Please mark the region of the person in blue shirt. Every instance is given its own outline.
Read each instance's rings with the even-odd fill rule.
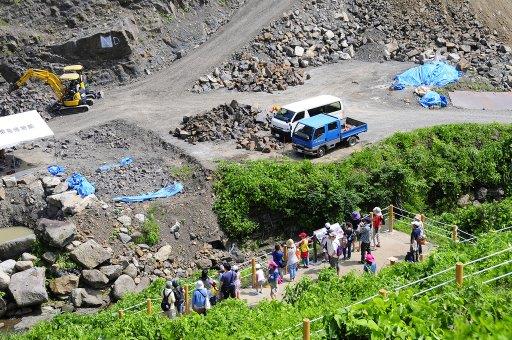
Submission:
[[[272,258],[273,260],[277,265],[278,270],[281,277],[284,277],[284,270],[285,266],[284,259],[284,254],[282,250],[281,249],[281,245],[277,244],[276,243],[275,248],[275,249],[272,253]]]
[[[363,268],[364,272],[367,273],[371,274],[375,274],[377,270],[377,267],[375,259],[373,255],[368,253],[367,253],[365,257],[365,262]]]
[[[209,300],[208,291],[204,288],[204,283],[200,280],[196,282],[195,287],[192,298],[192,306],[193,310],[199,314],[206,314],[207,310],[208,310],[210,305]]]

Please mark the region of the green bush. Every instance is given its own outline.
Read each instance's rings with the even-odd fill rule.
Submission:
[[[397,205],[411,211],[437,213],[455,208],[459,197],[481,186],[489,188],[503,187],[508,194],[512,184],[512,126],[495,124],[484,125],[470,124],[457,124],[425,128],[406,133],[399,133],[373,146],[357,152],[341,162],[313,164],[309,161],[281,161],[269,160],[251,161],[240,164],[227,162],[220,164],[214,187],[216,195],[215,209],[221,225],[230,236],[243,238],[256,234],[263,235],[296,232],[302,229],[315,229],[327,221],[343,221],[352,210],[358,208],[369,211],[375,206]]]
[[[141,242],[145,243],[150,246],[156,245],[160,240],[160,225],[155,215],[156,215],[159,207],[152,206],[148,209],[146,219],[143,224],[141,231],[143,236]]]

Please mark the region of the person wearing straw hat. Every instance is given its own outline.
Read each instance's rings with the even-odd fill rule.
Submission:
[[[299,261],[297,257],[297,250],[294,242],[292,239],[288,239],[286,243],[287,247],[287,262],[288,272],[290,276],[290,281],[294,281],[296,276],[297,268],[297,266]]]
[[[275,299],[276,297],[278,286],[277,286],[279,278],[279,276],[278,265],[272,260],[270,260],[268,264],[268,272],[269,270],[268,282],[271,288],[270,295],[271,299]]]
[[[195,283],[195,289],[192,295],[192,308],[196,313],[206,315],[207,310],[211,308],[208,293],[204,286],[203,281],[200,280]]]
[[[257,283],[256,290],[257,294],[262,294],[263,286],[266,280],[265,281],[265,276],[260,264],[258,262],[255,267],[256,271],[256,277]]]
[[[168,318],[174,318],[176,315],[175,300],[175,296],[173,290],[173,282],[171,281],[167,281],[164,289],[162,292],[162,297],[161,308],[165,315],[166,314]]]
[[[340,244],[338,239],[333,231],[330,231],[328,234],[327,246],[326,249],[328,257],[330,267],[335,268],[338,275],[339,275],[339,258],[341,247],[340,249]]]
[[[381,207],[375,207],[373,210],[373,219],[372,223],[373,227],[373,234],[372,238],[374,246],[375,247],[380,247],[380,232],[381,226],[385,224],[382,212],[380,208]]]
[[[301,240],[299,244],[300,257],[301,257],[302,264],[304,268],[309,268],[309,239],[306,233],[302,232],[298,235]]]

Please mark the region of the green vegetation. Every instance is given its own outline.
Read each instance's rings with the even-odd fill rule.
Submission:
[[[185,165],[181,165],[171,166],[169,169],[169,173],[172,177],[183,181],[191,179],[194,172],[194,168],[191,165],[187,164],[183,164]]]
[[[362,305],[343,308],[375,294],[383,287],[391,292],[394,288],[417,279],[426,277],[452,266],[458,261],[465,263],[509,246],[512,241],[512,233],[484,235],[475,245],[455,244],[443,244],[423,262],[414,264],[402,262],[394,266],[383,268],[376,276],[351,274],[338,278],[332,270],[325,270],[320,273],[318,281],[305,278],[296,285],[287,289],[285,301],[263,302],[250,309],[243,301],[233,300],[225,301],[214,307],[205,318],[194,313],[171,321],[156,313],[148,315],[144,312],[135,314],[135,310],[127,311],[124,319],[119,319],[115,311],[141,302],[148,298],[159,298],[163,280],[155,281],[149,289],[139,294],[129,294],[113,307],[92,315],[63,314],[52,321],[40,323],[27,333],[12,337],[16,339],[96,339],[100,338],[193,339],[255,339],[259,337],[290,339],[300,337],[301,327],[291,327],[300,324],[305,317],[312,319],[324,316],[323,320],[312,324],[312,331],[324,329],[330,334],[345,334],[349,338],[371,337],[379,338],[419,338],[418,334],[435,338],[461,338],[467,335],[480,338],[493,336],[505,338],[512,335],[509,322],[512,311],[512,304],[502,303],[511,299],[512,277],[507,277],[495,282],[483,285],[483,281],[512,270],[512,263],[466,279],[463,289],[459,289],[452,283],[414,298],[410,295],[454,278],[453,270],[414,285],[387,300],[375,298]],[[465,276],[509,259],[509,253],[505,253],[478,263],[465,267]],[[281,334],[277,331],[293,328]],[[437,298],[432,302],[427,301],[432,298]]]
[[[156,216],[159,212],[159,208],[157,205],[153,205],[147,210],[146,219],[142,226],[141,233],[142,231],[142,240],[138,240],[151,246],[155,245],[159,242],[160,238],[160,225],[158,221]]]
[[[400,205],[409,211],[421,211],[429,215],[436,214],[456,208],[457,198],[481,186],[489,188],[503,187],[509,193],[512,185],[512,126],[493,124],[486,125],[468,124],[455,124],[421,129],[407,133],[398,133],[380,143],[353,154],[344,161],[325,164],[313,164],[309,161],[275,161],[267,160],[242,163],[222,163],[219,168],[215,189],[216,195],[215,209],[222,227],[230,236],[246,238],[254,234],[275,234],[277,229],[286,234],[302,229],[313,229],[323,224],[326,220],[337,221],[344,220],[352,210],[358,208],[369,211],[375,206]]]
[[[436,88],[434,90],[439,93],[447,96],[449,92],[457,91],[465,91],[488,92],[499,92],[506,91],[505,88],[492,85],[487,78],[479,77],[475,74],[470,78],[464,78],[458,82],[450,84],[444,87]]]
[[[175,18],[171,13],[159,12],[159,14],[162,18],[165,21],[169,23],[171,23]]]
[[[55,264],[60,268],[58,269],[65,270],[78,268],[77,264],[70,259],[68,253],[59,253],[57,257]]]

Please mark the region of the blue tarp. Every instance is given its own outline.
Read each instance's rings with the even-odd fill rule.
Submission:
[[[442,107],[446,107],[447,105],[447,99],[445,96],[441,95],[434,91],[428,91],[424,96],[419,99],[420,104],[424,107],[428,108],[437,106]]]
[[[65,168],[63,166],[57,165],[51,165],[53,166],[48,166],[48,171],[51,175],[56,176],[65,172]]]
[[[67,180],[68,186],[69,189],[76,190],[78,194],[82,197],[84,197],[92,194],[96,191],[94,187],[84,176],[79,173],[74,172]]]
[[[116,167],[123,167],[133,163],[133,159],[130,157],[124,157],[126,158],[122,158],[118,163],[107,165],[103,165],[98,168],[97,172],[106,172]]]
[[[113,200],[117,202],[133,203],[137,202],[141,202],[151,200],[158,198],[164,198],[171,197],[183,191],[183,185],[178,182],[174,182],[174,183],[163,188],[155,192],[141,195],[133,196],[125,196],[115,197]]]
[[[418,87],[422,85],[442,87],[450,83],[457,82],[462,75],[462,72],[457,71],[454,67],[443,62],[433,62],[431,63],[427,63],[423,65],[412,68],[395,77],[392,87],[395,90],[401,90],[408,86]]]

